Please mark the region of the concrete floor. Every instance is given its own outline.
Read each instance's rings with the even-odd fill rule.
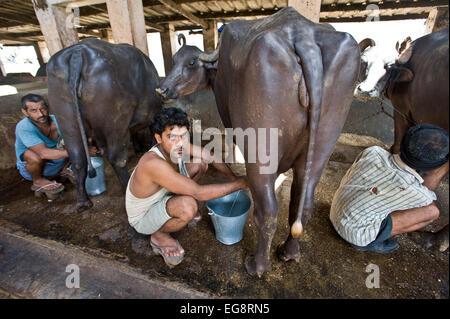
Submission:
[[[235,245],[225,246],[215,239],[213,226],[203,202],[199,205],[202,219],[195,228],[187,228],[174,235],[187,251],[185,260],[175,268],[169,270],[160,256],[154,256],[148,244],[148,236],[140,235],[129,226],[118,181],[110,166],[106,164],[107,188],[105,193],[91,198],[95,207],[80,214],[74,210],[75,191],[72,185],[68,185],[62,197],[52,202],[34,197],[30,189],[30,182],[22,180],[14,169],[1,171],[3,179],[0,197],[0,224],[14,226],[2,227],[0,234],[0,273],[0,290],[7,291],[6,296],[41,297],[72,297],[53,281],[53,292],[32,287],[44,287],[38,283],[49,277],[45,260],[36,255],[31,266],[37,275],[23,278],[20,271],[13,271],[17,259],[11,257],[10,249],[15,227],[20,227],[21,236],[30,240],[49,240],[48,245],[59,245],[55,257],[62,268],[67,262],[86,265],[86,261],[75,254],[70,258],[64,257],[74,247],[92,256],[119,263],[138,273],[150,282],[167,283],[185,289],[190,296],[245,298],[449,298],[449,260],[448,251],[442,253],[435,249],[426,250],[404,235],[397,236],[400,246],[396,252],[386,255],[356,251],[337,235],[329,221],[328,215],[332,197],[346,171],[361,150],[374,143],[374,139],[354,137],[341,139],[327,166],[316,190],[315,211],[307,226],[301,241],[301,262],[282,262],[276,257],[275,249],[288,235],[288,210],[292,173],[287,171],[285,180],[277,190],[277,197],[279,205],[278,228],[272,244],[272,271],[267,273],[260,279],[255,279],[247,274],[243,264],[245,257],[255,252],[257,235],[251,210],[245,226],[243,240]],[[443,213],[439,220],[427,229],[435,231],[448,222],[448,178],[438,189],[439,205]],[[376,265],[380,271],[380,288],[366,288],[366,280],[370,273],[365,271],[370,264]],[[200,183],[207,183],[226,181],[224,177],[211,168]],[[108,295],[112,297],[147,297],[141,289],[137,288],[131,291]],[[85,294],[79,297],[92,298],[99,287],[85,282]],[[89,263],[88,275],[94,277],[101,261]],[[108,273],[119,282],[125,282],[127,278],[111,269]],[[244,172],[243,164],[235,164],[232,169],[239,174]],[[138,158],[132,158],[130,168],[134,167]],[[161,295],[172,293],[169,286]],[[58,280],[65,280],[65,275],[58,274]],[[17,250],[25,245],[15,243]]]

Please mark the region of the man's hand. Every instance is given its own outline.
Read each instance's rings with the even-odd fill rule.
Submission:
[[[98,156],[100,154],[98,150],[95,146],[88,146],[89,155],[93,157]]]
[[[236,179],[240,184],[241,185],[240,188],[243,189],[248,189],[248,181],[246,176],[240,176],[236,177]]]

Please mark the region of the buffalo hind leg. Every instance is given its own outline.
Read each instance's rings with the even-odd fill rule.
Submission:
[[[70,158],[73,172],[76,177],[76,183],[77,195],[76,208],[78,212],[82,212],[86,210],[92,208],[93,204],[90,200],[85,187],[85,183],[87,175],[87,163],[85,153],[83,149],[81,144],[79,148],[75,148],[66,141],[66,143]]]
[[[291,198],[289,208],[289,230],[296,220],[298,210],[300,201],[304,177],[305,159],[306,151],[294,164],[293,171],[293,180],[291,188]],[[294,238],[290,231],[286,240],[286,241],[279,245],[277,249],[277,253],[279,258],[284,261],[294,260],[299,263],[299,238]],[[314,210],[314,190],[318,180],[317,176],[313,170],[307,187],[304,208],[301,217],[301,222],[304,230]]]
[[[303,156],[301,160],[297,160],[293,168],[293,180],[291,188],[291,196],[289,208],[289,224],[291,228],[296,219],[297,213],[299,206],[301,194],[302,185],[303,177],[303,171],[305,157]],[[287,240],[278,246],[277,250],[277,254],[280,259],[284,261],[294,260],[299,263],[299,238],[293,238],[290,231]],[[302,226],[305,227],[306,225],[304,216],[302,216]],[[304,208],[308,207],[306,204]]]
[[[246,270],[251,275],[261,277],[263,273],[271,270],[270,257],[270,250],[273,237],[277,227],[277,221],[278,207],[275,195],[274,187],[275,175],[263,175],[256,171],[252,171],[247,168],[247,174],[249,181],[250,188],[252,193],[254,204],[254,209],[253,214],[256,227],[258,231],[258,239],[257,250],[255,255],[248,257],[245,263]]]
[[[123,192],[125,192],[130,176],[128,172],[128,164],[127,166],[128,161],[127,144],[125,143],[126,139],[119,139],[108,143],[107,157],[109,162],[113,168],[121,184]]]

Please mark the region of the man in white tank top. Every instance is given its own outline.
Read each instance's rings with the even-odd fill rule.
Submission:
[[[155,253],[160,254],[169,268],[181,263],[185,253],[178,241],[171,237],[170,233],[178,231],[185,227],[188,223],[199,219],[197,201],[205,201],[221,197],[237,190],[247,188],[247,181],[245,177],[236,177],[226,163],[215,162],[213,157],[198,146],[192,145],[189,140],[189,121],[185,112],[173,107],[162,109],[152,120],[151,128],[158,144],[141,157],[129,181],[126,193],[126,209],[130,225],[140,233],[150,235],[150,243]],[[208,166],[205,161],[211,162],[214,167],[229,178],[229,182],[219,184],[201,185],[196,183],[205,173]],[[197,158],[203,159],[200,163],[191,162],[186,158],[186,154],[192,154]]]

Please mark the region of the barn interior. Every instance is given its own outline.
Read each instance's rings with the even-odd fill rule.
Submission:
[[[67,185],[62,197],[52,201],[34,197],[30,189],[31,183],[22,178],[15,167],[14,127],[23,117],[19,109],[21,97],[27,93],[36,93],[48,98],[46,74],[7,73],[0,59],[0,84],[14,87],[16,91],[0,97],[0,139],[4,141],[0,147],[0,298],[331,298],[411,298],[444,299],[449,298],[449,255],[434,248],[428,249],[406,234],[397,236],[400,246],[396,252],[385,255],[353,250],[334,230],[329,220],[329,210],[334,193],[346,171],[364,148],[377,145],[388,150],[393,141],[393,107],[379,105],[379,101],[360,101],[354,98],[346,124],[315,192],[315,210],[300,241],[300,261],[284,263],[276,255],[276,247],[286,239],[289,230],[288,212],[292,171],[282,174],[277,181],[278,225],[272,245],[272,270],[259,279],[250,278],[244,267],[245,258],[256,250],[257,234],[251,209],[245,226],[243,240],[229,247],[216,240],[212,223],[204,203],[200,203],[201,220],[196,227],[184,229],[174,235],[188,252],[185,261],[171,270],[150,249],[148,237],[137,233],[128,223],[119,182],[110,165],[105,163],[107,191],[91,198],[95,207],[80,214],[75,211],[75,186]],[[203,50],[214,50],[218,41],[218,25],[238,19],[255,19],[270,15],[287,6],[292,6],[312,21],[324,23],[363,22],[376,18],[382,21],[426,19],[426,32],[432,32],[448,26],[448,0],[402,0],[382,1],[360,0],[256,0],[252,1],[149,0],[0,0],[0,43],[4,46],[32,46],[43,72],[48,60],[53,54],[88,37],[95,37],[113,43],[128,43],[137,47],[152,59],[152,51],[146,39],[149,33],[160,33],[165,74],[172,68],[172,57],[176,50],[177,32],[184,31],[203,35]],[[187,112],[191,119],[200,119],[203,127],[223,127],[211,91],[203,90],[179,99],[174,104]],[[447,175],[436,192],[442,216],[425,230],[437,231],[449,222],[449,192]],[[78,290],[66,287],[66,265],[79,264],[84,282]],[[381,272],[379,288],[368,288],[366,282],[371,265],[377,265]],[[200,184],[226,181],[222,175],[211,168]],[[237,174],[245,174],[244,164],[240,160],[231,166]],[[129,146],[131,173],[139,158]]]

